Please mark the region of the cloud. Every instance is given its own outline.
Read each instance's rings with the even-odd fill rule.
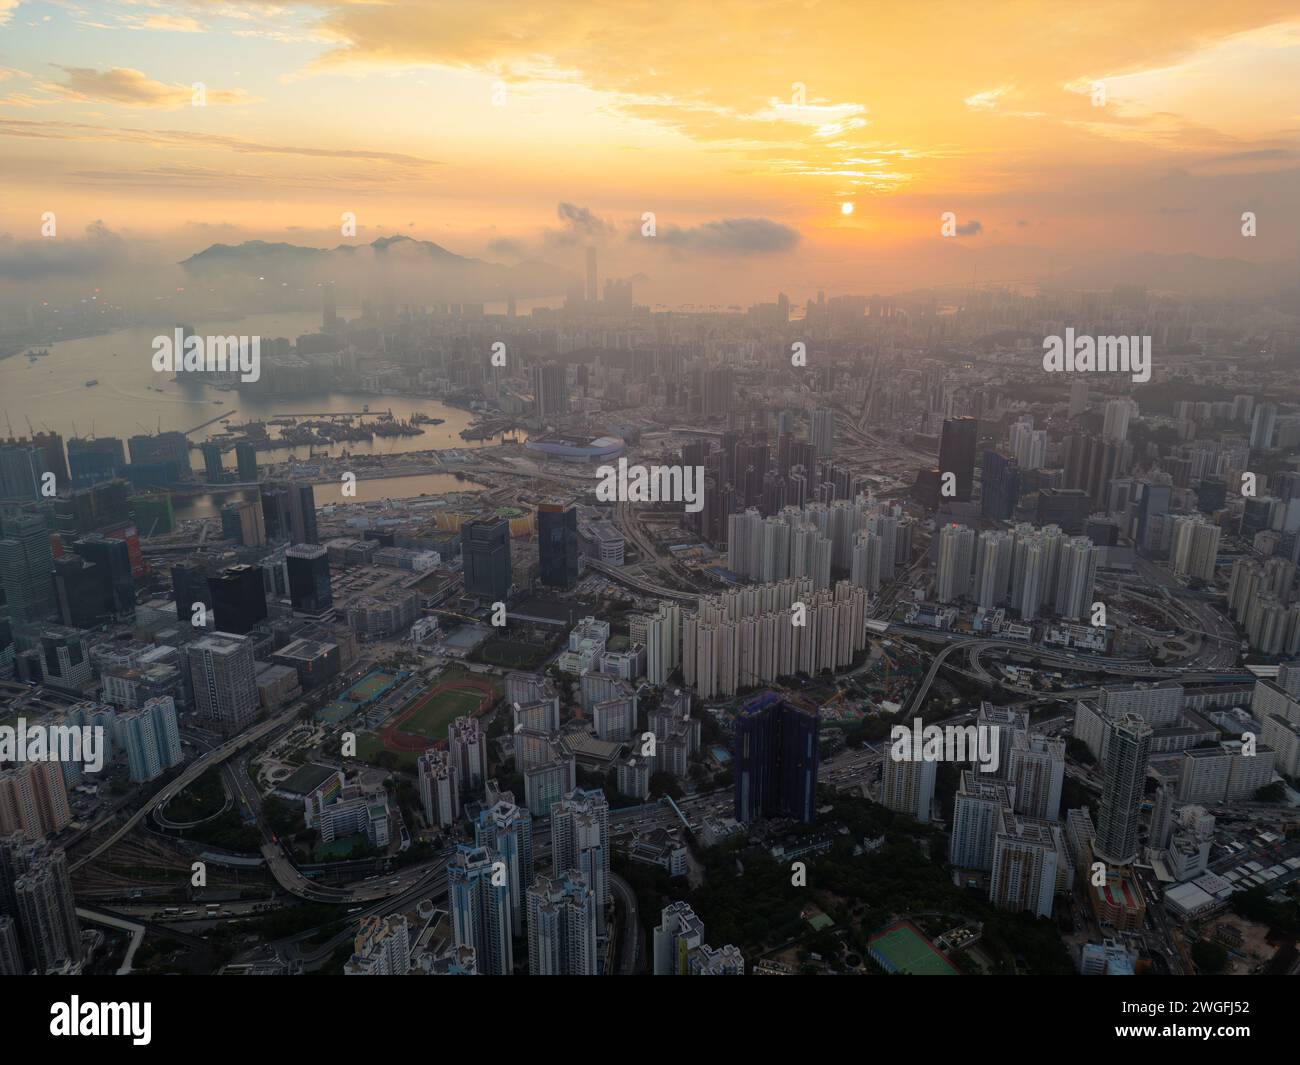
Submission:
[[[257,155],[285,155],[332,159],[387,163],[402,167],[421,168],[440,165],[436,161],[399,153],[343,148],[323,148],[289,145],[271,145],[229,136],[181,130],[149,130],[131,127],[112,127],[70,122],[41,122],[0,117],[0,136],[71,141],[99,141],[140,143],[157,148],[188,149],[197,148]]]
[[[100,219],[86,227],[84,237],[54,237],[19,241],[11,234],[0,235],[0,278],[15,281],[83,276],[118,265],[126,258],[126,243],[107,228]]]
[[[867,109],[864,105],[857,103],[828,104],[820,102],[809,104],[786,103],[773,99],[767,108],[752,115],[737,116],[746,120],[793,123],[813,127],[814,135],[823,138],[841,135],[852,129],[859,129],[869,124],[865,116]]]
[[[192,105],[194,90],[191,85],[169,84],[148,78],[143,72],[131,68],[115,67],[104,71],[82,67],[60,67],[67,77],[63,82],[43,82],[40,88],[61,98],[84,102],[107,103],[139,108],[174,109]],[[205,93],[207,105],[246,104],[258,101],[243,90],[210,90]]]
[[[205,32],[205,27],[195,19],[191,17],[160,14],[153,14],[142,19],[138,24],[140,29],[171,32],[194,33]]]
[[[996,108],[999,99],[1005,95],[1013,88],[1009,85],[1004,85],[997,88],[975,93],[965,98],[963,102],[970,110],[992,110]]]
[[[980,221],[972,219],[971,221],[957,225],[955,231],[957,236],[975,236],[983,233],[983,227]]]
[[[655,240],[675,250],[721,255],[773,254],[791,250],[800,240],[800,232],[788,226],[765,218],[732,218],[712,221],[689,227],[661,227]]]
[[[586,208],[562,201],[557,207],[557,216],[562,224],[560,229],[547,229],[544,236],[547,243],[558,246],[563,246],[597,241],[613,234],[613,227]]]

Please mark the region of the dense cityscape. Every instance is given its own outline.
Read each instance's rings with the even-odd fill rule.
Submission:
[[[655,216],[618,236],[592,212],[561,201],[548,261],[474,258],[428,238],[340,229],[336,238],[195,239],[159,275],[10,267],[0,322],[0,975],[1300,975],[1300,265],[1290,253],[1265,261],[1149,254],[1145,267],[892,284],[812,269],[778,288],[673,299],[638,269],[637,242],[657,240]],[[1229,198],[1212,223],[1252,238],[1255,216]],[[934,210],[931,242],[975,239]]]

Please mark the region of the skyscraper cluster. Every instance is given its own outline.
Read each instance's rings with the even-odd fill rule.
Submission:
[[[701,599],[697,613],[684,619],[682,633],[682,666],[684,681],[703,698],[734,694],[742,688],[761,685],[800,672],[813,676],[822,670],[847,667],[866,646],[867,592],[847,581],[839,581],[833,589],[815,591],[811,577],[735,589]]]
[[[168,769],[180,764],[183,760],[178,720],[174,700],[168,696],[148,698],[140,708],[123,712],[117,716],[117,734],[127,756],[129,776],[133,782],[144,783],[155,779]]]
[[[1292,591],[1296,569],[1295,563],[1283,558],[1270,558],[1261,563],[1253,559],[1239,558],[1233,564],[1228,591],[1228,612],[1244,629],[1251,648],[1263,654],[1292,656],[1300,654],[1300,603],[1294,602]]]
[[[1178,516],[1174,519],[1173,540],[1171,552],[1171,564],[1174,573],[1213,583],[1221,532],[1221,528],[1201,515]]]
[[[76,973],[83,959],[81,933],[65,853],[60,849],[25,839],[22,833],[0,834],[0,975]]]
[[[1009,434],[1009,449],[1019,468],[1023,470],[1036,470],[1046,465],[1047,458],[1048,434],[1046,429],[1034,429],[1032,415],[1026,415],[1017,420],[1011,427]]]
[[[895,566],[911,557],[910,523],[903,518],[899,505],[872,501],[862,496],[853,501],[838,499],[831,502],[782,507],[779,513],[765,517],[754,507],[728,517],[728,567],[732,572],[758,581],[771,582],[789,578],[811,577],[816,588],[830,587],[832,568],[854,572],[853,583],[873,591],[894,577]]]
[[[704,925],[687,902],[678,901],[662,909],[660,923],[653,931],[653,975],[744,975],[744,959],[737,947],[729,945],[714,949],[704,942]]]
[[[58,761],[19,761],[0,771],[0,834],[19,833],[29,840],[38,841],[67,827],[72,818],[63,771]]]
[[[1086,616],[1093,602],[1099,551],[1087,536],[1066,536],[1058,526],[1035,527],[1021,522],[1010,532],[990,530],[979,534],[964,525],[953,523],[940,528],[936,536],[935,599],[942,604],[970,598],[986,609],[1010,604],[1026,622],[1043,613],[1074,620]]]
[[[976,724],[996,735],[998,766],[990,772],[973,769],[962,771],[952,818],[949,859],[956,868],[989,872],[989,900],[1001,908],[1051,916],[1054,892],[1072,882],[1073,864],[1058,817],[1065,770],[1065,741],[1029,731],[1027,712],[983,703]],[[916,769],[894,770],[894,777],[906,780],[913,776],[923,784],[912,786],[923,803],[925,787],[933,791],[933,768],[928,774],[915,762]]]
[[[479,973],[508,976],[514,969],[516,942],[526,942],[530,975],[597,975],[600,971],[602,947],[606,937],[606,908],[609,904],[610,846],[607,799],[601,790],[573,789],[551,807],[551,874],[537,874],[534,869],[532,819],[528,810],[516,805],[511,792],[499,792],[491,782],[486,789],[488,803],[479,807],[473,821],[475,844],[458,844],[448,864],[449,892],[455,945],[474,949]]]

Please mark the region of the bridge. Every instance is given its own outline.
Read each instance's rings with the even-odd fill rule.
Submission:
[[[955,637],[950,634],[905,632],[906,636],[916,639],[947,640],[947,645],[936,656],[925,678],[914,694],[911,706],[913,713],[919,712],[929,694],[929,690],[948,657],[956,650],[970,654],[976,671],[982,670],[978,659],[987,652],[996,649],[1013,651],[1055,667],[1089,673],[1104,673],[1113,676],[1138,680],[1164,680],[1173,679],[1189,682],[1237,682],[1250,679],[1250,674],[1218,671],[1208,671],[1175,667],[1155,667],[1148,662],[1132,659],[1117,659],[1100,656],[1080,658],[1023,643],[1019,641]],[[1070,697],[1072,693],[1063,691],[1062,696]],[[903,634],[895,626],[893,631]]]
[[[222,413],[189,429],[182,431],[184,435],[188,436],[212,424],[228,419],[238,412],[236,408],[232,410]]]
[[[687,605],[696,606],[701,598],[696,594],[667,588],[623,572],[620,567],[610,565],[594,559],[586,559],[587,567],[601,573],[618,583],[622,583],[645,594],[674,600]]]
[[[91,862],[120,841],[157,807],[164,806],[196,780],[212,766],[218,765],[235,753],[278,728],[290,723],[297,717],[297,709],[293,709],[258,724],[194,760],[177,778],[158,792],[111,834],[74,862],[70,863],[69,871],[74,872]]]

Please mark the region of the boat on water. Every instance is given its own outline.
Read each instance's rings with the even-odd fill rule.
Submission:
[[[98,385],[97,379],[92,379],[85,382],[85,387],[93,387]]]

